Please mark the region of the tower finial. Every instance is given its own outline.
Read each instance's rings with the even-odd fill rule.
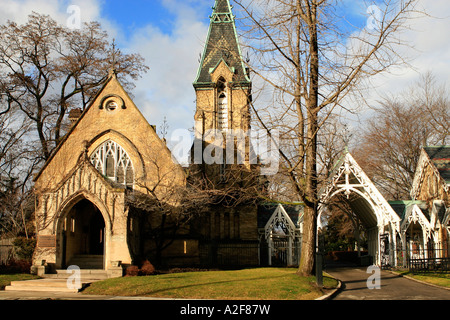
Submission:
[[[120,50],[116,48],[115,39],[113,39],[113,41],[111,45],[111,52],[110,56],[111,60],[111,64],[109,70],[109,76],[113,76],[117,75],[117,70],[116,68],[118,64],[118,55],[120,55]]]

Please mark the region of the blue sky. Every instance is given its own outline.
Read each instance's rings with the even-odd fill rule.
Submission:
[[[215,0],[33,0],[0,0],[0,24],[4,24],[9,19],[23,24],[32,11],[50,15],[60,23],[65,23],[68,17],[67,8],[72,4],[80,7],[82,21],[99,21],[124,52],[140,53],[151,70],[136,83],[136,88],[132,93],[135,102],[149,122],[154,125],[160,126],[166,117],[171,130],[182,128],[187,129],[193,126],[193,118],[195,111],[195,94],[192,84],[196,75],[199,58],[208,32],[209,18]],[[428,71],[434,72],[439,82],[450,84],[450,41],[446,38],[450,25],[450,0],[420,0],[420,5],[426,9],[428,13],[441,19],[421,19],[413,21],[412,30],[401,35],[413,47],[408,51],[414,58],[412,68],[403,68],[374,79],[374,89],[383,92],[404,90],[414,82],[418,80],[419,74]],[[360,27],[367,22],[367,8],[374,1],[352,0],[341,0],[343,4],[340,13]],[[235,7],[235,15],[240,15]]]
[[[209,21],[208,16],[210,15],[212,4],[209,6],[205,6],[206,0],[195,1],[189,0],[182,1],[160,0],[130,0],[126,1],[114,0],[104,0],[100,2],[101,4],[101,9],[100,13],[102,18],[114,23],[117,28],[121,30],[126,38],[122,41],[130,40],[136,32],[150,26],[159,29],[163,34],[172,35],[176,32],[177,22],[182,15],[190,15],[193,20],[207,24]],[[184,18],[189,20],[189,17]]]
[[[177,6],[180,5],[174,1],[152,0],[129,0],[125,1],[117,0],[105,0],[101,2],[101,13],[102,17],[115,23],[129,37],[138,30],[150,25],[157,27],[165,34],[171,34],[173,33],[178,14]],[[210,7],[202,5],[202,1],[185,1],[190,8],[194,8],[200,19],[200,11],[204,17],[203,22],[207,23],[210,12]]]
[[[108,0],[103,2],[101,8],[101,13],[104,18],[112,21],[123,29],[131,32],[136,29],[144,27],[150,22],[161,27],[166,32],[171,32],[171,25],[170,21],[174,19],[174,15],[158,1],[126,0],[128,1],[114,0]]]

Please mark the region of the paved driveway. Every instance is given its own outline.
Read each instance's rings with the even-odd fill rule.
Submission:
[[[407,278],[401,277],[387,271],[381,271],[381,278],[378,284],[380,289],[369,289],[367,283],[368,278],[376,274],[375,273],[367,272],[367,268],[335,268],[326,270],[329,274],[343,282],[343,290],[332,300],[450,300],[450,290],[435,287],[414,281]],[[370,281],[369,285],[378,283]]]

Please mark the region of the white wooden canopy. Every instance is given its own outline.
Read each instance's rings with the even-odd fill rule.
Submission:
[[[373,183],[357,163],[350,153],[345,152],[341,158],[335,165],[334,169],[322,191],[321,189],[318,210],[318,226],[321,227],[321,216],[329,203],[337,195],[342,194],[353,211],[361,221],[368,233],[369,247],[369,254],[375,258],[375,263],[381,264],[380,235],[389,235],[389,241],[393,254],[395,254],[396,242],[396,238],[400,233],[400,226],[401,220],[386,200],[377,189]],[[395,257],[390,257],[391,262],[395,262]]]

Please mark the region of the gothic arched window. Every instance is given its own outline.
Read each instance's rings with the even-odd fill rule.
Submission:
[[[223,78],[219,79],[218,92],[218,128],[223,131],[228,130],[228,102],[226,89],[225,82],[225,81]]]
[[[134,172],[133,165],[130,158],[124,149],[114,141],[108,140],[98,147],[93,153],[90,158],[90,160],[94,167],[104,176],[113,181],[126,186],[132,186],[134,182]]]

